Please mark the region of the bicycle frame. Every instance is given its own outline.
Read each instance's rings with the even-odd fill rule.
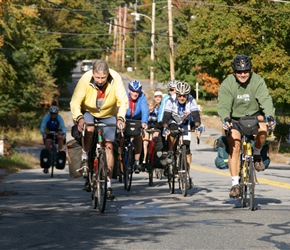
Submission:
[[[251,138],[255,135],[253,135],[254,128],[258,129],[258,122],[267,122],[264,120],[258,120],[256,116],[246,116],[237,121],[232,121],[239,126],[241,134],[241,152],[240,171],[239,176],[240,174],[240,180],[241,192],[240,196],[242,205],[242,207],[246,207],[248,202],[251,211],[255,211],[255,187],[258,182],[254,166],[254,162],[253,151],[251,142]],[[248,197],[249,195],[249,201],[247,202]]]
[[[246,207],[247,203],[247,202],[248,190],[249,192],[249,202],[250,210],[254,210],[255,209],[254,200],[254,192],[256,183],[258,183],[254,166],[253,154],[250,136],[243,135],[242,138],[242,143],[241,147],[242,149],[240,170],[240,174],[241,196],[241,202],[243,207]]]
[[[54,168],[56,164],[57,152],[56,138],[58,134],[58,132],[52,131],[48,132],[53,135],[52,143],[51,148],[50,154],[51,160],[51,178],[53,178],[54,172]]]
[[[103,129],[107,126],[116,126],[116,124],[106,124],[99,122],[95,122],[94,127],[95,125],[95,130],[93,140],[92,147],[88,154],[89,158],[88,165],[89,163],[89,180],[91,191],[92,205],[95,210],[98,206],[98,210],[102,213],[105,211],[107,196],[107,189],[108,173],[106,157],[106,149],[104,145],[103,137],[104,133]],[[85,132],[85,126],[84,129]]]
[[[176,141],[173,147],[174,149],[174,165],[173,163],[171,167],[169,164],[169,172],[171,172],[170,168],[172,167],[172,173],[168,174],[168,178],[169,188],[171,193],[175,193],[174,192],[175,173],[177,173],[179,186],[179,190],[180,188],[184,197],[187,196],[187,192],[189,184],[188,181],[189,171],[189,167],[187,163],[186,145],[184,143],[184,133],[189,133],[194,131],[196,130],[186,130],[182,128],[178,128],[178,130],[171,130],[169,131],[173,133],[177,133],[176,140]]]

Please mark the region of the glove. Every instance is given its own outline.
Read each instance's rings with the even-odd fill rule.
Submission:
[[[270,131],[273,131],[276,125],[276,120],[273,118],[275,117],[269,116],[267,118],[266,116],[266,121],[268,124],[268,128],[269,126]]]
[[[167,128],[164,128],[162,132],[162,136],[165,137],[167,136],[169,131],[168,130]]]

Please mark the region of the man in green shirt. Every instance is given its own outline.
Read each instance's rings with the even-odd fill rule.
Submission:
[[[229,153],[228,162],[232,181],[232,185],[229,196],[232,198],[236,198],[240,196],[239,176],[240,158],[241,136],[239,129],[231,120],[237,120],[246,115],[257,116],[258,120],[266,120],[271,121],[268,125],[273,130],[275,126],[273,102],[263,78],[257,74],[251,71],[252,67],[251,60],[245,55],[237,55],[232,63],[232,66],[234,73],[228,76],[222,83],[219,90],[218,99],[218,113],[223,123],[223,129],[228,131],[230,127],[232,131],[228,134],[227,139],[229,146]],[[257,135],[255,136],[254,153],[254,166],[257,171],[264,171],[265,167],[261,158],[260,152],[266,140],[267,134],[267,122],[259,122],[259,127]]]

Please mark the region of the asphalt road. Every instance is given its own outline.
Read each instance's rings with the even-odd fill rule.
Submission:
[[[195,185],[187,197],[183,197],[180,190],[176,190],[176,194],[169,194],[168,186],[165,179],[159,180],[155,178],[153,187],[149,187],[147,174],[143,173],[133,176],[133,182],[131,192],[124,191],[123,184],[113,179],[113,190],[118,200],[108,202],[104,214],[100,214],[97,210],[92,209],[90,194],[82,190],[84,183],[84,179],[70,179],[67,168],[63,170],[56,170],[54,179],[42,173],[41,169],[24,170],[6,177],[2,181],[0,185],[0,191],[5,191],[7,196],[0,197],[0,209],[1,213],[0,228],[0,249],[154,249],[290,249],[290,243],[289,237],[290,229],[289,166],[273,164],[263,173],[257,173],[259,184],[256,188],[256,211],[250,211],[246,208],[241,208],[239,201],[227,198],[230,186],[230,178],[227,170],[218,170],[213,163],[216,154],[211,147],[204,142],[207,136],[218,137],[217,131],[206,130],[199,145],[192,139],[192,147],[193,159],[191,169],[191,175]]]
[[[102,214],[92,208],[90,193],[83,190],[84,179],[70,179],[67,167],[63,170],[56,170],[54,178],[44,174],[40,168],[36,169],[24,170],[6,177],[0,182],[0,191],[7,195],[0,197],[0,245],[1,249],[136,249],[290,249],[290,197],[289,192],[290,186],[289,165],[271,164],[268,170],[257,174],[259,183],[256,187],[256,211],[251,211],[247,208],[241,208],[239,200],[228,199],[231,182],[228,170],[218,170],[214,165],[214,160],[216,153],[213,148],[205,143],[207,137],[217,138],[220,134],[212,129],[206,129],[198,146],[194,138],[191,143],[192,155],[192,164],[190,172],[195,186],[190,190],[188,197],[183,197],[178,189],[174,194],[170,194],[165,178],[161,180],[154,178],[154,185],[149,187],[147,173],[142,173],[133,176],[132,190],[128,192],[124,190],[123,184],[113,179],[113,189],[117,199],[107,203],[106,211]]]

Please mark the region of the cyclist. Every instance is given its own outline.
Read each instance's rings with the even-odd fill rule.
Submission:
[[[93,140],[94,130],[94,121],[97,120],[106,124],[112,124],[116,123],[118,128],[125,128],[125,114],[128,107],[128,103],[124,86],[121,76],[114,70],[110,68],[106,62],[102,60],[96,60],[93,64],[93,68],[85,73],[83,75],[78,82],[74,91],[70,104],[71,111],[73,119],[78,125],[78,129],[81,133],[84,129],[84,124],[86,124],[84,136],[82,139],[82,163],[83,175],[86,179],[85,190],[89,191],[88,170],[88,157],[87,153],[91,148]],[[113,142],[115,138],[116,128],[114,127],[104,127],[104,137],[106,150],[108,173],[108,198],[113,199],[114,197],[111,186],[111,180],[113,172],[114,163],[113,150]]]
[[[155,95],[153,100],[153,98],[149,97],[147,100],[148,108],[149,112],[148,121],[148,128],[155,128],[156,124],[157,124],[158,110],[158,106],[159,104],[155,101],[156,97]],[[146,158],[148,153],[149,135],[149,133],[148,132],[144,132],[143,141],[143,162],[141,170],[144,171],[145,169],[146,162]],[[159,133],[158,132],[154,132],[152,136],[153,138],[158,136]],[[162,97],[162,93],[159,91],[161,93],[161,97]],[[162,100],[159,97],[160,101]]]
[[[266,85],[264,79],[260,76],[252,71],[252,63],[248,56],[242,54],[235,57],[232,63],[233,73],[228,76],[221,84],[218,95],[218,113],[223,123],[223,129],[226,130],[232,128],[227,138],[229,149],[228,163],[232,181],[232,186],[229,195],[232,198],[239,197],[240,193],[239,178],[240,156],[241,134],[238,127],[235,123],[231,123],[231,119],[236,120],[246,115],[254,115],[260,120],[268,119],[271,129],[274,129],[275,125],[273,104]],[[265,167],[260,155],[260,151],[266,140],[267,134],[267,127],[265,122],[260,122],[258,132],[255,137],[254,152],[254,164],[256,171],[263,171]]]
[[[165,105],[169,98],[172,97],[174,100],[176,97],[175,89],[177,81],[179,80],[171,80],[173,81],[169,81],[167,86],[168,92],[169,93],[164,95],[160,104],[158,116],[158,122],[162,122],[162,118],[163,119]]]
[[[56,132],[58,133],[57,137],[56,142],[58,145],[58,150],[61,151],[63,150],[63,146],[66,135],[66,129],[63,118],[57,113],[59,113],[59,109],[58,107],[53,105],[49,109],[49,113],[46,114],[43,118],[40,126],[40,130],[42,134],[45,147],[49,152],[51,149],[52,144],[53,136],[54,135],[49,132]],[[44,168],[43,172],[48,174],[48,168]]]
[[[176,99],[170,97],[166,104],[164,112],[163,123],[163,136],[168,136],[168,149],[167,162],[171,163],[173,159],[173,147],[176,141],[175,133],[170,133],[170,130],[175,130],[179,128],[184,128],[189,130],[195,127],[199,127],[201,124],[201,120],[196,101],[190,93],[191,89],[190,85],[186,82],[177,82],[175,90],[176,92]],[[184,135],[184,144],[186,145],[188,170],[189,172],[191,161],[190,143],[191,141],[191,133],[186,134],[188,135]]]
[[[156,107],[159,108],[161,104],[163,96],[163,93],[159,90],[158,90],[154,92],[154,100],[156,104]]]
[[[128,85],[127,98],[129,102],[129,107],[127,111],[125,116],[126,120],[140,120],[142,128],[145,129],[147,128],[148,118],[149,114],[146,95],[142,92],[142,85],[140,81],[136,80],[131,80]],[[134,161],[135,159],[134,166],[134,172],[138,174],[139,173],[141,169],[140,162],[140,157],[142,149],[142,136],[141,134],[135,137],[134,138],[135,152]],[[123,145],[123,142],[121,142],[121,145]]]

